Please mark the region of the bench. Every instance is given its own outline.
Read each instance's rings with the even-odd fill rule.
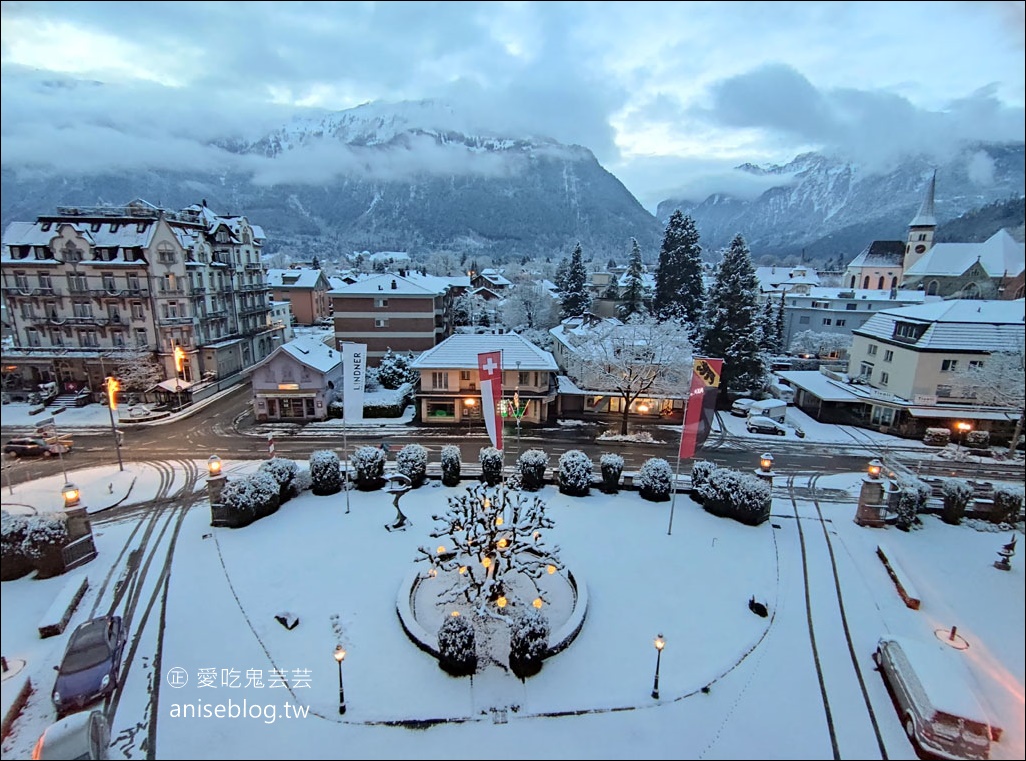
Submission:
[[[64,631],[71,617],[88,588],[88,579],[84,574],[72,578],[67,581],[39,622],[38,629],[41,638],[59,635]]]
[[[878,544],[877,553],[894,583],[900,596],[908,607],[914,610],[918,610],[922,599],[908,575],[900,565],[892,553],[882,544]]]

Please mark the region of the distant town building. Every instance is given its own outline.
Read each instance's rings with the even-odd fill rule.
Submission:
[[[318,324],[321,320],[330,316],[332,305],[327,295],[332,286],[321,269],[295,268],[287,269],[270,269],[267,273],[267,281],[271,288],[272,298],[276,301],[286,301],[290,303],[294,324],[310,326]]]

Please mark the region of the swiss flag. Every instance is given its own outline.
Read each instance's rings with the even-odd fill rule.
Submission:
[[[479,376],[482,398],[482,414],[492,445],[499,450],[503,450],[501,414],[498,405],[502,399],[502,378],[501,351],[478,353],[478,364]]]

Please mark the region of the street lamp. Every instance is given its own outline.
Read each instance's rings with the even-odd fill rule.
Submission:
[[[476,399],[467,396],[463,401],[465,415],[467,416],[468,422],[468,434],[472,431],[472,417],[474,408],[476,405]]]
[[[961,433],[956,446],[956,453],[958,452],[962,444],[964,443],[967,432],[971,430],[973,426],[969,423],[964,421],[960,421],[956,423],[956,429]]]
[[[879,479],[881,475],[883,465],[880,460],[875,458],[868,463],[868,468],[867,473],[869,478],[873,480]]]
[[[208,468],[208,473],[211,478],[218,477],[221,473],[222,464],[220,458],[215,453],[208,458],[207,466]]]
[[[661,657],[661,653],[665,645],[665,640],[660,632],[656,637],[653,644],[657,651],[657,661],[656,665],[653,690],[650,696],[654,699],[659,699],[659,676]]]
[[[334,652],[334,657],[338,664],[339,688],[339,715],[345,714],[346,709],[343,684],[342,663],[346,655],[346,650],[338,643]]]

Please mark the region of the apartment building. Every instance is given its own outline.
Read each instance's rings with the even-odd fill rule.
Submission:
[[[3,348],[2,372],[4,390],[10,393],[34,389],[38,383],[57,381],[63,393],[88,388],[99,392],[107,375],[116,375],[119,363],[153,361],[159,364],[165,378],[195,384],[230,377],[269,355],[282,340],[282,327],[271,323],[269,291],[261,258],[264,232],[244,217],[215,215],[204,203],[173,212],[137,199],[123,206],[59,207],[56,213],[39,216],[34,222],[12,222],[4,232],[0,257],[0,285],[10,324],[11,342]]]

